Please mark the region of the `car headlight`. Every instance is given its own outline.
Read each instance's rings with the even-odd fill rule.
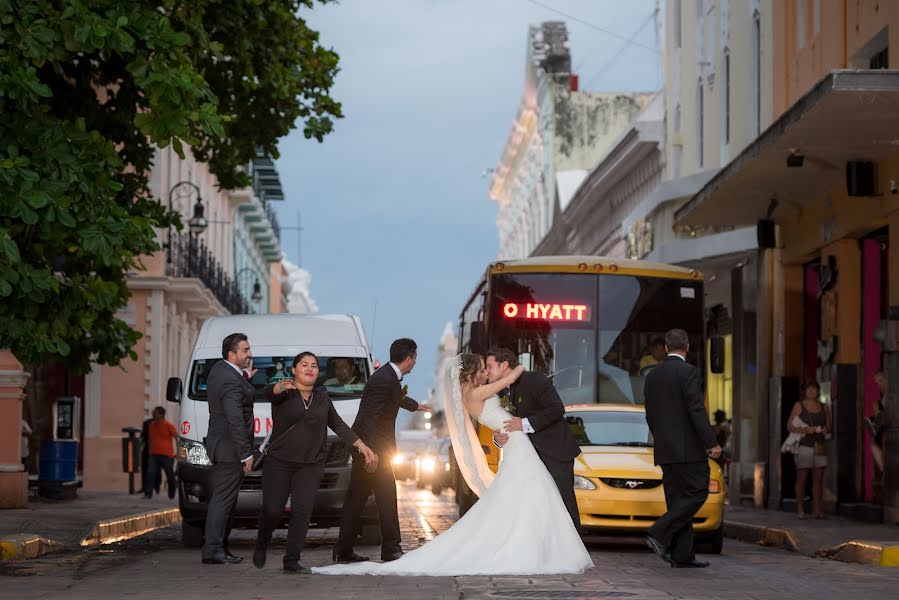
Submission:
[[[585,477],[576,475],[574,477],[574,489],[589,490],[593,490],[597,489],[595,484],[592,481]]]
[[[202,443],[184,439],[179,439],[178,444],[178,454],[180,460],[189,464],[208,466],[212,464],[207,454],[205,447]]]
[[[428,457],[421,460],[421,467],[424,471],[429,472],[434,472],[436,464],[433,458]]]
[[[401,454],[397,454],[393,457],[392,461],[392,465],[400,465],[404,463],[405,459],[405,457]]]
[[[721,487],[719,483],[716,479],[710,479],[708,490],[709,493],[721,493]]]

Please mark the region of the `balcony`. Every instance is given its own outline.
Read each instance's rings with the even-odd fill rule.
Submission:
[[[187,234],[172,231],[171,234],[166,267],[167,276],[174,277],[197,278],[204,284],[221,304],[232,314],[245,314],[249,313],[247,300],[242,296],[235,281],[224,272],[221,266],[202,241]]]

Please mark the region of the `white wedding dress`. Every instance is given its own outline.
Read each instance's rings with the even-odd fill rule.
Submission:
[[[581,573],[592,567],[593,563],[572,522],[553,479],[537,455],[527,435],[520,431],[512,432],[503,449],[503,458],[496,476],[472,508],[450,528],[422,547],[407,553],[398,560],[385,563],[369,562],[313,568],[314,573],[329,575],[347,575],[351,574],[451,576],[462,575],[525,575]],[[500,430],[511,415],[501,408],[497,396],[487,398],[479,421],[494,430]]]

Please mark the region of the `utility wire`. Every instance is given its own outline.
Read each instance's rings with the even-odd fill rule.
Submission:
[[[658,49],[652,47],[632,40],[618,34],[612,31],[559,10],[553,7],[536,0],[526,0],[527,2],[545,9],[565,17],[571,20],[606,34],[617,39],[621,40],[650,51],[656,54],[660,53]]]
[[[645,28],[649,23],[654,21],[656,14],[654,10],[649,16],[630,37],[627,39],[625,44],[607,61],[603,64],[595,74],[591,76],[584,86],[585,88],[598,79],[618,58],[629,46],[633,41]]]

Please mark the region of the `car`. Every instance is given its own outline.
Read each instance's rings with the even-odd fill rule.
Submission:
[[[421,430],[402,430],[397,433],[397,452],[390,458],[396,480],[402,481],[416,478],[416,464],[431,442],[432,435],[429,431]]]
[[[652,441],[642,405],[591,404],[566,406],[565,418],[581,448],[582,454],[576,458],[574,468],[575,490],[583,533],[604,535],[629,534],[644,534],[666,510],[661,467],[654,465]],[[725,500],[725,482],[722,470],[714,460],[709,459],[710,473],[709,497],[693,518],[697,552],[718,554],[723,545],[723,523]]]
[[[415,476],[418,489],[423,489],[429,487],[434,495],[438,495],[445,489],[453,486],[453,476],[450,458],[450,439],[446,437],[434,440],[427,449],[418,459],[415,464]]]

